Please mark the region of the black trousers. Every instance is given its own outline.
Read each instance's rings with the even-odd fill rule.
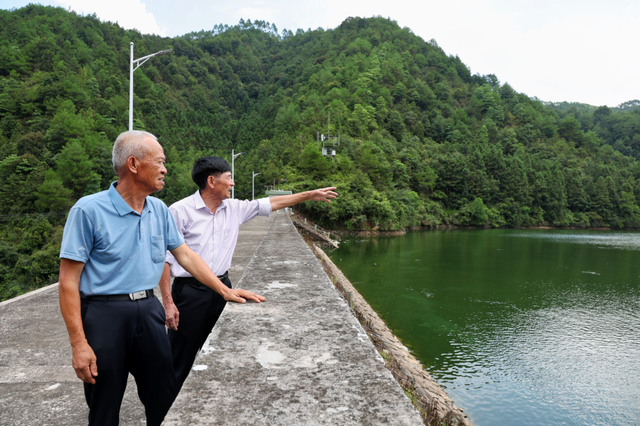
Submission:
[[[129,372],[135,377],[139,397],[145,408],[147,425],[160,425],[177,395],[177,389],[171,357],[171,350],[165,329],[165,317],[164,308],[157,298],[150,297],[136,301],[124,300],[114,301],[81,299],[81,312],[85,335],[97,358],[98,375],[95,384],[84,384],[85,396],[89,409],[89,425],[118,425],[120,408],[126,387]]]
[[[169,329],[168,334],[171,347],[178,392],[189,374],[198,352],[202,347],[226,305],[226,301],[217,293],[194,278],[175,277],[172,289],[172,296],[179,313],[179,323],[177,331]],[[231,282],[228,276],[221,281],[228,287],[232,288]]]

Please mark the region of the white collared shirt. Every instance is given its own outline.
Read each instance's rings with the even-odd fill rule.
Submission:
[[[223,200],[216,210],[215,215],[205,204],[198,190],[194,195],[190,196],[171,205],[169,209],[175,220],[179,232],[183,237],[188,247],[198,254],[216,275],[223,275],[230,267],[233,254],[237,242],[240,225],[258,216],[270,216],[272,211],[269,198],[264,198],[253,201],[230,199]],[[171,277],[191,277],[191,275],[180,266],[171,253],[167,252],[166,262],[171,266]]]

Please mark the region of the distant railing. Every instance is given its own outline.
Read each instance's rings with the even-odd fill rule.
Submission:
[[[296,214],[291,211],[290,216],[296,220],[300,223],[310,226],[312,226],[316,232],[323,234],[328,238],[330,239],[330,235],[331,235],[330,231],[329,231],[306,219]]]

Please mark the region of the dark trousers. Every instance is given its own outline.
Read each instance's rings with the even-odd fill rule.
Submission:
[[[82,299],[82,316],[85,335],[97,358],[98,374],[95,385],[84,383],[85,397],[90,409],[89,418],[89,425],[118,425],[120,408],[126,387],[129,371],[133,375],[136,381],[139,397],[145,408],[147,425],[160,425],[177,395],[177,390],[171,358],[171,350],[165,329],[165,313],[162,305],[155,296],[135,301],[125,300],[111,301]]]
[[[226,305],[226,301],[217,293],[194,278],[175,277],[172,289],[172,296],[179,313],[179,323],[177,331],[169,329],[168,334],[171,347],[178,392],[189,374],[198,352],[202,347]],[[227,275],[222,281],[227,287],[233,288]]]

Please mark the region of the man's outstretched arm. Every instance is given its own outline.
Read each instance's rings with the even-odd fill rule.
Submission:
[[[218,293],[227,301],[241,303],[245,303],[247,299],[260,303],[266,299],[264,297],[242,289],[231,289],[224,285],[211,270],[198,254],[194,252],[184,243],[175,249],[170,251],[180,265],[195,278],[203,284],[209,287]]]
[[[328,202],[337,197],[338,194],[334,191],[337,187],[328,187],[309,191],[307,191],[295,194],[279,196],[273,197],[269,199],[271,205],[272,211],[275,211],[283,208],[292,206],[301,202],[308,201],[324,201]]]

